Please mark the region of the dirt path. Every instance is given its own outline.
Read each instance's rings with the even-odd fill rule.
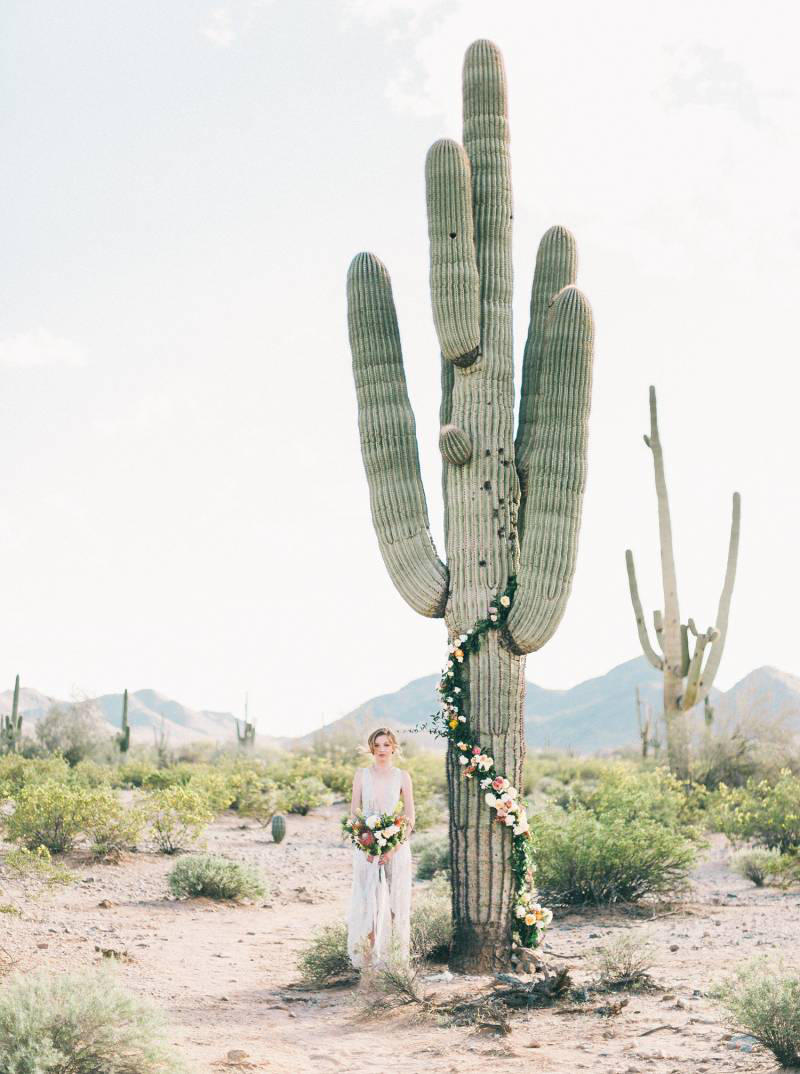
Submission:
[[[378,1029],[354,1018],[353,990],[305,993],[287,987],[297,980],[296,958],[317,926],[343,920],[349,891],[349,856],[338,840],[338,806],[307,817],[289,817],[287,839],[277,847],[259,827],[242,828],[237,817],[225,815],[209,831],[208,848],[257,863],[270,879],[271,892],[264,905],[235,907],[203,900],[180,902],[165,899],[165,877],[173,862],[158,855],[140,854],[117,866],[71,861],[80,882],[31,904],[7,883],[0,902],[17,904],[24,913],[0,917],[2,944],[24,970],[45,966],[55,971],[98,963],[103,949],[126,953],[119,971],[132,988],[151,997],[165,1010],[173,1038],[194,1074],[242,1070],[277,1072],[345,1071],[349,1074],[426,1074],[524,1070],[532,1066],[541,1074],[591,1070],[600,1074],[651,1074],[776,1070],[776,1063],[758,1047],[752,1054],[734,1050],[718,1007],[705,995],[714,980],[754,954],[779,955],[800,965],[800,891],[758,890],[728,871],[723,840],[716,840],[697,874],[694,898],[680,913],[653,921],[603,914],[559,916],[544,952],[555,963],[568,962],[578,985],[587,978],[585,953],[625,929],[650,940],[656,953],[652,973],[662,991],[633,995],[621,1014],[609,1019],[590,1013],[558,1014],[551,1010],[515,1015],[509,1037],[487,1039],[466,1028],[447,1028],[416,1022],[408,1013],[388,1014]],[[489,979],[459,978],[450,983],[430,983],[430,990],[466,992],[486,989]]]

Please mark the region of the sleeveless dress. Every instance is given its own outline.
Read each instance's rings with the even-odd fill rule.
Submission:
[[[412,863],[409,843],[404,841],[385,865],[379,865],[377,858],[371,863],[364,852],[353,847],[353,883],[348,919],[348,954],[355,968],[362,967],[370,933],[374,934],[374,943],[369,959],[373,966],[385,963],[389,954],[407,961],[409,953]],[[361,769],[362,811],[367,815],[373,812],[394,812],[400,800],[402,770],[394,769],[387,786],[376,787],[371,768]]]

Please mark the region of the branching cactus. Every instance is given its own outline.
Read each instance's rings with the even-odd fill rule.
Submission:
[[[19,713],[19,700],[20,686],[19,675],[16,675],[12,706],[12,711],[10,715],[0,717],[0,753],[14,753],[18,751],[22,738],[22,717]]]
[[[242,727],[237,718],[235,721],[236,727],[237,741],[242,748],[249,749],[254,746],[255,734],[255,724],[250,722],[248,716],[248,702],[246,697],[245,704],[245,714]]]
[[[736,572],[740,529],[740,497],[738,492],[733,494],[732,517],[726,571],[715,624],[703,633],[699,632],[692,618],[681,624],[670,514],[663,454],[658,427],[656,389],[651,386],[649,391],[650,413],[650,433],[643,438],[653,457],[658,507],[660,545],[664,599],[664,609],[654,611],[654,624],[659,652],[651,643],[640,599],[632,550],[625,551],[630,592],[640,641],[644,654],[653,667],[663,672],[664,702],[668,757],[671,770],[682,779],[689,776],[689,731],[686,714],[696,705],[706,702],[722,658],[727,634],[730,607]]]
[[[442,391],[439,442],[443,463],[446,565],[439,557],[430,535],[426,499],[421,480],[414,418],[407,392],[398,327],[389,275],[378,258],[367,252],[355,256],[348,274],[348,316],[363,458],[380,550],[393,583],[411,607],[428,617],[444,617],[451,641],[486,615],[492,603],[516,577],[515,597],[502,631],[492,631],[467,666],[469,721],[503,773],[519,787],[524,757],[524,657],[546,644],[563,616],[573,577],[585,480],[592,365],[593,324],[589,304],[575,287],[576,257],[573,236],[563,227],[550,228],[540,244],[533,281],[530,326],[524,355],[519,420],[515,439],[512,333],[512,211],[505,76],[501,54],[491,42],[479,40],[468,49],[463,69],[463,146],[447,139],[433,145],[426,160],[426,180],[433,317],[441,350]],[[509,830],[493,822],[475,784],[461,779],[453,748],[448,754],[454,934],[451,964],[462,971],[491,971],[508,965],[511,956],[511,881]]]

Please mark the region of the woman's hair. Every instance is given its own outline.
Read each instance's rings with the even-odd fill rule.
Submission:
[[[386,736],[394,748],[394,751],[397,752],[399,748],[398,740],[392,730],[388,728],[382,727],[376,729],[371,732],[368,738],[368,746],[370,753],[374,753],[374,749],[377,738],[381,736]]]

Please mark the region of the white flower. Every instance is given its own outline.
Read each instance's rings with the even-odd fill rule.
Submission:
[[[525,918],[527,911],[524,905],[517,905],[515,912],[515,916],[518,918]]]
[[[481,753],[477,758],[477,764],[480,769],[486,771],[494,765],[493,758]]]
[[[516,797],[518,793],[517,789],[509,784],[504,787],[505,792],[508,797],[512,798]]]
[[[497,804],[497,800],[496,796],[492,793],[487,793],[485,796],[485,802],[489,807],[496,808]]]
[[[463,715],[459,715],[458,718],[459,721],[463,723],[466,722],[466,717]]]
[[[452,696],[448,696],[447,695],[446,700],[448,703],[452,703],[453,702],[453,698]]]
[[[513,835],[518,836],[524,834],[529,831],[528,823],[526,818],[521,818],[515,825],[513,829]]]
[[[553,914],[552,910],[547,909],[543,909],[543,917],[542,922],[546,927],[552,922],[553,918]]]
[[[510,599],[507,595],[503,595],[500,599],[500,604],[504,607],[510,607]]]
[[[515,819],[513,815],[509,814],[504,818],[504,822],[506,826],[513,826],[515,822]]]
[[[492,622],[496,622],[498,617],[494,614],[493,614],[489,616],[489,617]]]
[[[459,763],[462,765],[466,765],[469,763],[469,759],[466,755],[465,757],[463,754],[459,757]]]
[[[387,838],[392,836],[396,834],[400,830],[397,825],[391,824],[384,829],[383,833]]]
[[[462,643],[466,641],[468,636],[467,634],[461,634],[459,639]]]
[[[480,780],[480,785],[481,789],[486,790],[490,786],[492,781],[488,778]]]
[[[447,666],[450,669],[454,668],[453,667],[453,663],[452,661],[448,661]]]
[[[386,843],[386,839],[380,834],[376,834],[376,842],[379,847],[383,847]]]
[[[461,693],[461,688],[459,687],[454,687],[454,693]]]
[[[380,822],[380,815],[371,815],[366,818],[366,824],[369,828],[374,829]]]

